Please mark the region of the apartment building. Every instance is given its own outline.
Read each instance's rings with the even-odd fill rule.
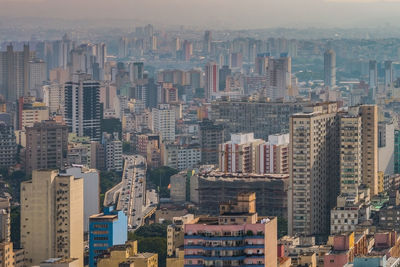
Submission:
[[[256,198],[255,193],[243,193],[238,195],[236,201],[224,203],[220,204],[220,215],[217,217],[201,217],[191,223],[185,224],[184,229],[185,233],[184,240],[184,262],[185,266],[234,266],[253,265],[271,267],[277,267],[277,220],[275,217],[263,218],[259,218],[256,209]]]
[[[32,174],[32,180],[21,183],[21,245],[25,251],[25,256],[29,265],[37,265],[50,258],[75,258],[79,259],[79,266],[83,266],[83,226],[83,211],[84,207],[83,192],[83,179],[72,176],[64,175],[60,176],[57,170],[35,170]]]

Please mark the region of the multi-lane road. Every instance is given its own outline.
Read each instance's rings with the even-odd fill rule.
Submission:
[[[128,227],[130,231],[133,231],[144,224],[144,219],[154,208],[157,204],[158,198],[156,193],[153,189],[146,192],[146,171],[147,169],[145,157],[138,155],[124,155],[124,169],[122,175],[122,179],[121,183],[117,185],[108,191],[107,191],[104,202],[104,206],[116,205],[117,209],[124,211],[128,218]]]

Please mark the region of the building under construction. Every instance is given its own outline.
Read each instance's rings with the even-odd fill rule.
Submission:
[[[256,210],[260,216],[277,216],[287,218],[287,194],[289,182],[289,174],[258,174],[236,173],[225,173],[217,171],[211,171],[209,172],[201,172],[193,176],[190,183],[191,193],[191,201],[197,203],[201,213],[210,214],[214,214],[218,213],[218,207],[219,203],[234,200],[239,193],[252,192],[256,192]]]

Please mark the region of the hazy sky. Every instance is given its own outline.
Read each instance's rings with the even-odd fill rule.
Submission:
[[[394,26],[400,25],[400,0],[0,0],[0,16],[24,17],[24,16],[45,18],[49,17],[66,19],[97,18],[132,19],[147,23],[171,25],[191,25],[208,27],[212,26],[220,28],[249,28],[286,27],[306,27],[310,26],[323,27],[331,26],[348,27],[367,27],[389,23]]]

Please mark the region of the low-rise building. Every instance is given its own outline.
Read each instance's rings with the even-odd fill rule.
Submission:
[[[80,267],[78,259],[68,258],[69,259],[59,258],[51,258],[49,259],[44,261],[40,263],[40,267]]]
[[[168,225],[167,230],[167,256],[170,257],[179,257],[179,253],[178,253],[183,246],[184,242],[184,224],[190,223],[190,222],[194,220],[194,215],[192,214],[186,214],[186,215],[178,217],[174,217],[172,223],[173,224]]]
[[[127,240],[127,233],[128,229],[127,222],[127,218],[124,212],[115,210],[111,207],[105,207],[102,214],[97,214],[90,216],[89,221],[89,266],[92,267],[96,266],[98,264],[98,260],[103,254],[107,252],[109,248],[118,245],[124,245]]]
[[[98,259],[97,263],[97,267],[117,267],[122,266],[119,264],[123,264],[123,266],[131,266],[132,262],[134,267],[158,267],[158,255],[154,253],[138,253],[137,241],[128,241],[122,245],[117,245],[109,248],[107,252],[100,257]]]
[[[161,155],[162,165],[165,166],[180,170],[184,170],[191,169],[200,164],[201,160],[201,148],[197,145],[193,145],[183,146],[175,144],[166,144],[162,146],[161,151]]]

